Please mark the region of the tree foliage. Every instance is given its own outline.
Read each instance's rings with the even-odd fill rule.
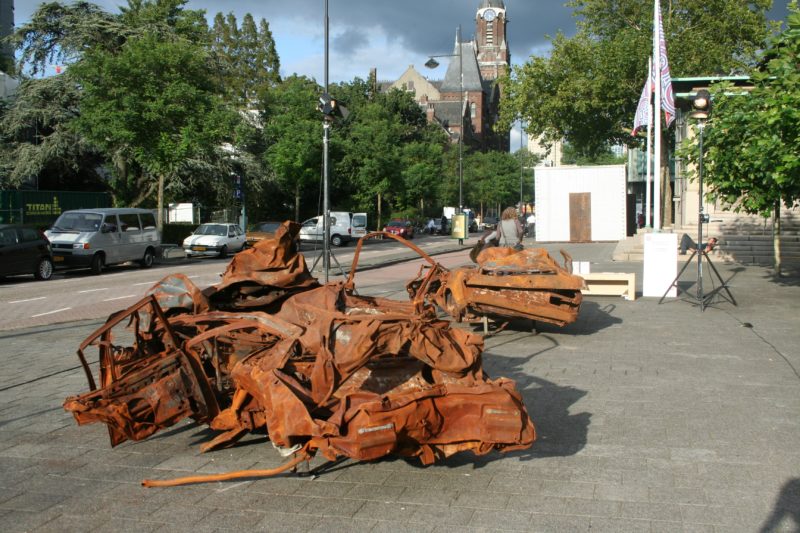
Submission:
[[[569,38],[559,33],[553,40],[549,57],[531,57],[525,64],[515,67],[507,83],[507,96],[502,103],[502,115],[506,124],[521,117],[527,124],[526,131],[533,136],[543,135],[546,141],[565,139],[579,152],[591,156],[605,151],[609,145],[632,142],[629,135],[642,85],[646,77],[648,57],[652,50],[653,3],[639,0],[570,0],[578,21],[578,34]],[[772,0],[673,0],[662,3],[663,21],[672,75],[676,77],[715,73],[745,72],[752,68],[756,51],[760,48],[771,29],[764,16]]]
[[[29,182],[37,183],[39,189],[65,190],[103,190],[105,185],[96,168],[103,160],[102,155],[80,135],[70,129],[69,124],[77,115],[80,96],[76,86],[61,75],[49,78],[24,80],[19,88],[19,96],[12,101],[0,120],[0,138],[4,149],[0,156],[0,177],[0,188],[17,188]]]
[[[293,200],[293,216],[296,220],[300,219],[301,200],[306,192],[306,198],[310,199],[307,192],[318,183],[321,172],[322,153],[321,132],[321,118],[314,105],[321,90],[314,80],[299,76],[291,76],[285,80],[271,92],[266,107],[264,135],[267,147],[265,153],[265,162],[274,174],[274,179]],[[316,206],[316,201],[310,205]]]
[[[268,22],[245,14],[240,23],[232,13],[217,13],[210,29],[202,11],[186,9],[187,0],[128,0],[118,13],[111,14],[88,2],[44,2],[12,38],[21,58],[18,69],[23,75],[41,76],[55,63],[66,67],[59,76],[25,79],[14,100],[0,110],[0,175],[4,186],[25,186],[57,175],[54,187],[65,189],[109,187],[118,205],[150,205],[167,201],[192,201],[214,209],[234,207],[231,174],[244,177],[249,218],[298,218],[318,214],[322,189],[322,117],[315,108],[323,89],[313,80],[297,76],[280,79],[280,62]],[[351,112],[330,124],[330,176],[331,208],[367,211],[374,215],[439,216],[443,205],[458,205],[459,152],[439,125],[430,125],[410,93],[399,91],[380,92],[375,78],[332,85],[328,91]],[[509,154],[474,153],[463,147],[464,205],[490,201],[510,204],[518,191],[519,165]]]
[[[69,72],[82,89],[81,113],[72,123],[75,129],[107,152],[121,152],[127,155],[143,169],[146,174],[158,179],[159,187],[163,187],[169,178],[175,179],[185,161],[202,153],[212,151],[223,139],[234,123],[221,104],[208,68],[208,58],[202,49],[185,40],[163,41],[157,34],[129,39],[117,53],[100,50],[89,51]],[[162,188],[159,193],[159,209],[163,203]]]
[[[280,82],[280,63],[268,22],[262,18],[257,28],[251,13],[245,14],[240,28],[234,14],[229,12],[227,16],[217,12],[211,32],[212,36],[211,49],[216,61],[220,85],[224,89],[229,100],[243,107],[249,107],[264,97],[266,91]]]
[[[719,199],[735,210],[766,216],[773,213],[778,221],[780,203],[790,208],[800,202],[800,62],[800,13],[796,2],[792,1],[786,29],[770,41],[761,63],[762,68],[752,74],[753,89],[745,93],[738,92],[728,84],[719,84],[712,90],[713,112],[704,131],[704,178],[710,195]],[[681,155],[696,166],[700,155],[697,147],[687,141],[682,148]],[[776,267],[781,263],[776,254]]]

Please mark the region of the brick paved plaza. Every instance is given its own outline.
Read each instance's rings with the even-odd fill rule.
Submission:
[[[702,313],[687,301],[640,298],[633,302],[611,297],[587,297],[578,322],[563,329],[541,325],[537,335],[520,323],[486,339],[484,364],[490,375],[515,379],[539,433],[531,450],[477,458],[467,453],[430,467],[395,458],[364,464],[348,461],[332,466],[313,479],[292,476],[164,489],[142,489],[141,479],[276,466],[284,461],[263,437],[253,436],[235,448],[201,455],[198,445],[209,438],[209,429],[185,422],[148,440],[111,449],[104,425],[78,427],[61,406],[65,397],[88,389],[75,352],[80,341],[102,321],[80,322],[0,332],[3,361],[0,394],[0,529],[7,531],[403,531],[799,531],[800,520],[800,279],[773,281],[765,269],[718,264],[739,304],[717,303]],[[641,264],[615,264],[615,270],[641,270]]]

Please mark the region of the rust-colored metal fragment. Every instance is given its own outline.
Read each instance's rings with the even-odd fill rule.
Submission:
[[[583,278],[571,274],[571,256],[562,250],[566,265],[561,266],[543,249],[537,248],[518,251],[504,247],[485,248],[477,257],[477,266],[464,266],[449,271],[439,266],[431,279],[431,272],[426,278],[413,280],[406,287],[415,300],[421,297],[438,305],[458,321],[475,319],[481,316],[489,315],[506,318],[524,318],[563,326],[576,321],[582,299],[581,289],[585,287]]]
[[[206,451],[232,445],[247,432],[264,432],[284,455],[296,454],[293,464],[318,452],[330,460],[343,456],[366,461],[392,454],[419,458],[424,465],[465,450],[477,454],[530,447],[536,432],[514,383],[506,378],[489,379],[481,369],[482,337],[439,319],[427,296],[443,284],[437,276],[445,271],[417,248],[431,267],[429,276],[414,285],[422,292],[409,302],[355,295],[352,276],[346,281],[319,285],[309,274],[303,259],[293,249],[298,225],[284,223],[275,240],[258,242],[253,248],[237,255],[218,284],[201,292],[186,276],[169,276],[152,288],[142,301],[114,315],[81,345],[79,352],[92,391],[67,399],[64,405],[81,424],[99,421],[108,425],[112,444],[142,439],[185,418],[208,424],[218,434],[201,448]],[[83,353],[90,345],[99,349],[100,368],[98,386]],[[247,475],[270,475],[278,470],[227,474],[212,479],[233,479]],[[170,482],[148,482],[148,487],[212,480],[196,477]]]

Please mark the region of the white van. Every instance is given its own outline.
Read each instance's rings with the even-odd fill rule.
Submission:
[[[343,246],[353,240],[353,213],[349,212],[330,211],[330,243],[334,246]],[[322,242],[324,230],[323,225],[324,219],[322,215],[303,221],[300,231],[299,236],[301,242]]]
[[[368,233],[367,224],[367,213],[353,213],[352,220],[352,235],[353,239],[357,240],[364,236]]]
[[[58,267],[89,267],[94,274],[101,273],[105,265],[117,264],[129,261],[138,261],[143,268],[150,268],[160,248],[161,240],[157,227],[154,213],[150,210],[131,208],[99,208],[64,211],[50,229],[44,232],[51,244],[54,264]]]

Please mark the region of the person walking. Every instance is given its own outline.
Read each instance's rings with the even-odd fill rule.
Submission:
[[[479,239],[478,244],[482,246],[488,242],[491,246],[494,241],[497,246],[512,247],[518,249],[522,249],[523,230],[522,225],[517,216],[517,210],[513,207],[508,207],[502,213],[500,222],[496,225],[495,230],[483,236]]]
[[[503,211],[497,231],[499,232],[498,237],[500,242],[500,246],[513,247],[519,249],[522,247],[523,233],[523,229],[518,217],[516,208],[512,207],[508,207]]]

